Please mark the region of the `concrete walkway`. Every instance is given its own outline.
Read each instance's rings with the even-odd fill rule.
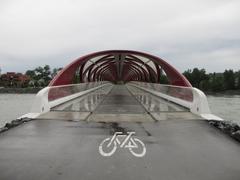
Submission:
[[[128,122],[114,123],[101,123],[82,121],[77,122],[58,120],[35,120],[22,125],[0,134],[0,180],[49,180],[56,179],[60,180],[99,179],[130,179],[134,180],[141,179],[201,180],[239,180],[240,164],[240,144],[210,126],[207,122],[200,120],[199,121],[191,120],[183,121],[175,120],[145,123],[132,123]],[[128,149],[118,149],[112,157],[104,157],[99,154],[98,148],[102,140],[113,135],[117,131],[132,131],[136,132],[136,137],[145,143],[147,151],[145,156],[141,158],[137,158],[130,153]]]
[[[132,95],[125,86],[115,86],[109,93],[106,91],[97,91],[85,97],[81,97],[72,101],[54,108],[51,112],[41,116],[37,119],[18,126],[0,134],[0,180],[50,180],[54,179],[63,180],[71,180],[118,179],[137,180],[141,179],[164,180],[240,180],[240,144],[218,130],[211,126],[204,120],[192,114],[183,108],[152,96],[153,95],[143,93],[141,99],[147,99],[147,101],[139,101],[137,97]],[[114,133],[119,131],[124,133],[129,132],[136,132],[135,136],[145,144],[146,148],[146,155],[140,158],[133,156],[127,148],[119,149],[110,157],[103,157],[98,150],[100,143],[106,138],[110,138]]]

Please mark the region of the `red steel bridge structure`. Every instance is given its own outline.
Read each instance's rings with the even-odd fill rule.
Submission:
[[[156,56],[151,55],[146,53],[136,51],[124,50],[110,50],[106,51],[97,52],[83,56],[77,59],[63,69],[51,82],[48,86],[57,86],[61,85],[72,84],[75,76],[79,76],[80,82],[106,81],[110,81],[114,83],[119,82],[125,83],[131,81],[139,81],[153,83],[160,83],[161,75],[165,74],[171,85],[190,87],[192,86],[187,79],[179,72],[172,66],[162,59]]]

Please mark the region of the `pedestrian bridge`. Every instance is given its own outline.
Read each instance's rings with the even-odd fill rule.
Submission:
[[[165,120],[178,119],[202,119],[202,117],[192,113],[189,108],[182,106],[168,100],[155,95],[145,90],[136,87],[134,83],[129,83],[125,85],[114,85],[107,83],[102,85],[97,89],[92,91],[84,95],[52,107],[49,112],[43,114],[37,117],[43,119],[57,119],[74,120],[76,121],[81,120],[99,122],[120,122],[124,121],[133,122],[149,122]],[[52,89],[49,91],[55,92],[57,89]],[[186,105],[187,104],[192,102],[185,101]],[[65,87],[64,90],[71,87]],[[75,89],[77,87],[74,85]],[[185,91],[188,89],[184,89]]]
[[[217,117],[211,114],[205,95],[200,90],[193,88],[187,79],[173,67],[165,61],[155,56],[140,52],[120,50],[113,50],[111,51],[104,51],[95,53],[78,58],[67,66],[50,82],[49,86],[40,91],[37,96],[31,113],[25,116],[31,118],[58,119],[96,121],[100,122],[103,121],[110,122],[119,121],[131,121],[135,122],[148,121],[157,121],[175,119],[199,119],[203,118],[212,119]],[[162,84],[162,80],[168,83],[169,84]]]
[[[221,120],[220,118],[212,114],[208,106],[207,99],[203,92],[191,86],[187,79],[173,67],[160,58],[142,52],[113,50],[94,53],[79,58],[64,68],[51,82],[48,87],[41,90],[36,96],[31,112],[21,117],[30,121],[0,134],[0,180],[14,179],[19,180],[42,179],[46,180],[57,179],[61,180],[96,179],[127,179],[131,180],[144,179],[199,180],[239,180],[240,164],[240,150],[239,143],[227,136],[217,129],[209,125],[208,120]],[[114,148],[109,154],[115,153],[111,156],[105,157],[100,153],[99,149],[103,150],[103,142],[108,141],[117,133],[124,134],[135,133],[131,140],[145,148],[144,156],[138,157],[133,156],[139,149],[135,147],[134,154],[132,145],[129,150],[125,147],[116,149],[118,141],[113,141]],[[167,84],[162,83],[163,76],[167,78]],[[111,148],[110,143],[104,150]]]

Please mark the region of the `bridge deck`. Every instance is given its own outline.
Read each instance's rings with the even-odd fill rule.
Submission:
[[[133,87],[128,87],[128,88],[124,85],[116,85],[111,89],[101,89],[91,93],[86,96],[78,98],[66,103],[60,105],[52,109],[51,112],[45,114],[39,117],[39,119],[54,119],[77,120],[83,120],[101,122],[129,121],[132,122],[147,122],[163,120],[176,119],[202,119],[195,115],[194,115],[185,108],[155,96]]]
[[[86,97],[79,98],[64,104],[54,109],[49,113],[34,120],[0,134],[0,180],[7,180],[11,179],[18,180],[28,180],[32,179],[45,180],[57,179],[61,180],[96,179],[160,179],[183,180],[225,180],[229,179],[234,180],[239,180],[240,164],[240,144],[208,124],[207,122],[191,114],[183,108],[164,101],[148,94],[144,95],[148,97],[148,101],[138,101],[139,97],[135,94],[133,98],[134,89],[131,89],[131,93],[123,86],[115,86],[110,92],[101,90],[90,94]],[[104,157],[99,154],[98,147],[102,140],[113,135],[117,131],[121,131],[125,132],[132,131],[136,132],[137,138],[143,141],[146,146],[146,154],[143,158],[138,158],[132,155],[128,149],[117,149],[116,153],[109,157]],[[131,122],[122,120],[131,116]],[[140,115],[145,118],[139,119],[133,115]],[[165,114],[157,118],[157,114]],[[115,115],[111,120],[110,115]],[[177,114],[172,116],[166,114]],[[183,120],[186,116],[188,120]],[[98,119],[101,115],[102,119]]]

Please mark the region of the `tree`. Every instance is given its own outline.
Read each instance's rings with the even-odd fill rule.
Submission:
[[[43,75],[42,79],[44,79],[46,87],[48,85],[51,79],[51,73],[50,66],[49,65],[45,65],[43,69]]]
[[[231,70],[225,70],[225,72],[223,74],[224,82],[224,86],[225,90],[230,90],[235,89],[235,78],[233,70],[229,69]]]
[[[190,82],[192,85],[193,86],[197,88],[200,88],[200,85],[202,81],[206,81],[203,83],[207,84],[205,83],[209,80],[209,76],[206,73],[205,69],[201,69],[199,70],[198,68],[194,68],[193,71],[189,70],[185,71],[183,74]]]
[[[35,79],[34,78],[36,75],[34,70],[27,70],[25,74],[26,75],[30,77],[31,79]]]
[[[188,80],[192,85],[194,83],[192,77],[192,71],[193,70],[189,69],[188,70],[183,72],[183,74]]]
[[[43,67],[40,66],[34,69],[35,70],[30,70],[26,71],[26,73],[25,74],[29,76],[31,79],[29,86],[34,86],[36,87],[41,86],[39,87],[47,86],[52,78],[51,75],[52,74],[51,69],[49,65],[46,65]]]
[[[35,71],[34,69],[36,76],[33,78],[38,81],[39,80],[41,79],[43,75],[43,71],[44,71],[42,67],[40,66],[36,68],[35,67]]]
[[[215,92],[224,90],[223,83],[223,78],[222,74],[216,73],[212,73],[214,74],[210,74],[210,89]]]
[[[236,87],[238,89],[240,89],[240,69],[239,71],[235,73]]]
[[[167,76],[162,74],[160,77],[160,84],[169,84],[169,82]]]
[[[208,91],[210,90],[210,82],[209,82],[209,78],[208,79],[203,80],[200,83],[199,87],[201,90]],[[209,77],[209,76],[208,76]]]
[[[58,73],[59,72],[63,69],[61,68],[54,68],[52,71],[51,76],[52,80]]]

